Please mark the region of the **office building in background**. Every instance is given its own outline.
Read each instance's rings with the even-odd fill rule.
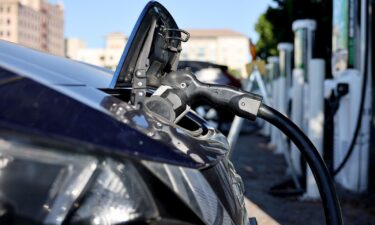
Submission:
[[[249,61],[250,57],[249,50],[249,39],[244,35],[234,31],[226,29],[215,29],[197,30],[188,30],[191,36],[188,42],[182,45],[183,49],[180,58],[182,60],[189,60],[211,62],[228,66],[230,70],[238,71],[239,75],[246,77],[246,71],[245,66]],[[106,36],[106,43],[104,48],[87,48],[85,43],[83,40],[76,38],[69,38],[65,40],[66,47],[65,51],[66,57],[114,70],[117,66],[127,41],[127,37],[121,33],[111,33]]]
[[[125,46],[127,42],[127,37],[123,34],[119,32],[114,32],[116,33],[111,33],[106,36],[106,42],[104,48],[87,48],[86,43],[82,40],[78,38],[67,38],[65,41],[65,47],[66,45],[65,53],[66,57],[72,59],[80,61],[98,66],[107,68],[113,70],[115,70],[118,64]]]
[[[0,39],[16,43],[38,50],[47,52],[52,54],[64,56],[64,8],[62,4],[52,4],[42,0],[0,0]]]
[[[183,49],[181,53],[181,60],[190,60],[205,61],[228,66],[230,69],[238,71],[244,78],[246,74],[245,64],[249,63],[250,58],[249,47],[249,38],[241,33],[228,29],[191,29],[187,31],[190,33],[190,40],[182,45]]]

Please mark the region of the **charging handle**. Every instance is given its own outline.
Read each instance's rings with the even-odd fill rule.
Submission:
[[[158,90],[163,89],[162,93],[158,94],[166,99],[173,104],[172,105],[176,112],[176,118],[183,112],[184,112],[187,106],[191,106],[194,102],[200,99],[204,99],[217,107],[225,108],[230,110],[235,114],[251,120],[255,120],[262,101],[262,97],[251,93],[245,92],[239,89],[235,89],[231,87],[203,83],[198,80],[197,79],[194,74],[187,70],[181,70],[172,72],[161,78],[161,86]]]
[[[200,99],[205,99],[215,106],[224,107],[230,110],[235,114],[250,120],[255,120],[258,116],[276,126],[294,142],[304,157],[311,169],[316,179],[322,201],[326,219],[326,224],[333,225],[341,225],[343,224],[340,206],[336,193],[333,182],[321,156],[312,143],[298,127],[281,113],[262,103],[262,99],[260,96],[237,89],[225,86],[207,84],[199,82],[191,72],[183,70],[169,73],[160,79],[161,87],[158,88],[159,96],[153,96],[147,101],[152,101],[160,103],[154,113],[160,115],[160,112],[165,112],[158,107],[167,107],[176,113],[177,117],[189,105]],[[348,89],[344,85],[340,85],[339,92],[341,95],[347,93]],[[163,98],[167,101],[163,103],[156,98]]]

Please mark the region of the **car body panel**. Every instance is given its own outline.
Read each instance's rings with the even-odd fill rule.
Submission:
[[[68,77],[64,79],[63,73],[49,73],[48,67],[44,70],[44,63],[35,67],[21,58],[22,54],[15,56],[9,51],[7,57],[0,57],[0,64],[3,69],[0,81],[0,109],[0,121],[3,130],[12,129],[52,138],[58,138],[88,143],[92,148],[103,148],[118,153],[135,157],[150,159],[197,168],[209,166],[226,155],[228,146],[225,137],[213,129],[209,129],[207,136],[197,138],[180,127],[172,125],[141,110],[136,109],[124,102],[92,86],[81,84],[83,79],[76,81]],[[66,59],[51,56],[51,63],[65,63],[65,74],[76,74],[79,78],[79,72],[75,71],[77,62]],[[90,66],[84,64],[77,66],[83,73],[90,71],[92,78],[103,72]],[[29,54],[35,53],[35,57],[39,56],[39,52],[16,46],[12,46],[13,49],[24,49]],[[14,44],[0,42],[1,47]],[[161,124],[160,129],[155,124]],[[16,70],[12,73],[9,68]]]

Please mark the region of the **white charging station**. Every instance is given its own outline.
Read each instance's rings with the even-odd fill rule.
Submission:
[[[347,155],[352,141],[355,135],[355,131],[359,120],[359,114],[363,114],[360,123],[359,132],[353,150],[345,164],[335,177],[335,180],[347,189],[356,192],[362,192],[367,190],[368,184],[368,166],[370,133],[371,111],[371,70],[372,70],[370,53],[365,48],[371,49],[371,41],[366,38],[369,27],[367,27],[369,14],[367,0],[360,1],[352,1],[346,0],[346,4],[342,4],[342,0],[333,0],[333,6],[334,10],[333,17],[333,32],[332,67],[333,79],[325,81],[325,94],[329,96],[332,92],[338,94],[337,89],[339,85],[346,85],[349,92],[339,99],[339,107],[334,117],[333,158],[333,169],[336,170]],[[364,103],[361,109],[360,105],[362,97],[364,97]],[[364,96],[362,96],[362,91],[366,87]],[[368,81],[364,84],[365,75]],[[364,54],[368,54],[367,58]],[[365,62],[366,58],[368,63]]]
[[[289,108],[293,94],[291,90],[292,84],[292,75],[293,43],[278,43],[279,57],[279,71],[280,75],[278,81],[278,101],[277,105],[279,106],[278,110],[287,117],[291,117],[291,112]],[[284,158],[287,164],[287,169],[286,173],[291,177],[296,188],[296,189],[300,190],[301,186],[298,180],[298,175],[292,163],[292,160],[286,136],[280,135],[277,140],[277,147],[279,152],[283,152]],[[303,76],[301,76],[301,77],[303,81]]]
[[[270,84],[271,88],[271,96],[272,96],[271,100],[271,104],[275,109],[279,110],[278,98],[279,90],[279,85],[278,81],[279,77],[279,58],[276,56],[272,56],[267,58],[269,68],[268,72],[270,73],[269,77],[271,78]],[[274,146],[277,146],[279,137],[280,139],[281,134],[279,130],[275,127],[271,127],[270,140],[270,144]],[[277,147],[275,153],[283,153]]]
[[[349,93],[340,100],[340,105],[334,119],[334,168],[337,168],[344,158],[347,153],[351,141],[353,137],[359,114],[359,106],[361,95],[362,81],[361,73],[357,70],[352,69],[348,69],[340,73],[341,74],[335,80],[336,84],[341,83],[345,83],[349,85]],[[336,180],[346,188],[353,191],[362,192],[367,189],[368,157],[369,151],[369,139],[370,135],[369,130],[370,126],[369,109],[370,105],[365,103],[365,108],[364,112],[360,112],[365,114],[362,120],[361,129],[354,148],[353,152],[344,168],[336,175]]]
[[[276,105],[278,106],[278,110],[283,114],[288,117],[288,107],[290,96],[289,90],[290,90],[292,79],[292,64],[293,44],[289,43],[278,43],[279,57],[279,75],[277,81],[277,90],[278,92],[276,101],[277,101]],[[277,148],[277,152],[283,152],[287,151],[288,146],[287,145],[287,139],[282,135],[278,135],[276,142]]]
[[[307,135],[321,155],[323,155],[324,121],[324,80],[326,76],[325,73],[325,61],[322,59],[311,59],[309,63],[309,86],[307,94],[307,99],[309,107],[306,113],[307,117]],[[310,169],[307,166],[306,177],[306,191],[303,198],[314,199],[318,199],[320,195],[318,188],[316,184],[315,179]]]
[[[266,91],[268,99],[269,99],[269,104],[272,105],[272,90],[273,92],[272,85],[272,79],[273,81],[272,74],[273,74],[272,71],[273,66],[268,62],[265,67],[266,71],[264,81]],[[271,125],[268,123],[264,123],[264,125],[261,131],[262,135],[263,135],[267,137],[271,137]]]
[[[304,83],[304,78],[305,74],[303,69],[299,68],[294,68],[292,74],[293,78],[293,82],[291,92],[291,102],[292,106],[291,111],[291,118],[294,123],[299,127],[302,128],[303,124],[303,107],[304,101],[303,103]],[[301,154],[296,146],[292,143],[291,144],[291,149],[290,150],[292,165],[298,175],[300,176],[304,173],[302,171],[301,160]]]
[[[305,132],[307,133],[308,129],[307,127],[308,123],[308,119],[306,113],[308,109],[307,101],[308,95],[308,89],[309,71],[308,69],[310,60],[312,59],[312,52],[313,46],[316,27],[316,23],[314,20],[306,19],[298,20],[292,23],[292,28],[294,32],[294,64],[292,84],[292,93],[291,106],[292,104],[291,117],[292,121],[298,126]],[[301,165],[301,157],[299,152],[296,146],[293,143],[291,146],[291,154],[292,164],[296,170],[299,175],[302,175],[303,173]]]
[[[280,100],[279,100],[281,105],[280,109],[283,114],[288,115],[288,106],[290,99],[291,96],[290,89],[292,86],[292,68],[293,48],[293,44],[291,43],[279,43],[278,45],[279,55],[279,59],[280,83],[280,87],[281,87],[280,91],[281,95],[280,96]]]

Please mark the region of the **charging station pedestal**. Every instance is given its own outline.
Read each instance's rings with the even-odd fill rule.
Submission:
[[[264,80],[265,88],[267,95],[268,100],[269,98],[269,104],[272,105],[272,90],[273,92],[272,85],[272,79],[273,81],[272,74],[273,76],[272,68],[273,68],[271,64],[269,63],[267,63],[265,67],[265,73]],[[271,125],[268,123],[264,123],[264,125],[262,129],[261,130],[262,135],[266,136],[267,137],[271,137]]]
[[[289,43],[278,43],[279,57],[279,73],[280,75],[278,81],[278,110],[287,117],[291,118],[291,112],[289,108],[293,94],[291,93],[292,81],[292,72],[293,44]],[[298,175],[294,166],[292,163],[292,160],[287,140],[287,137],[281,134],[277,139],[277,152],[282,152],[284,156],[285,160],[287,164],[287,169],[286,173],[291,176],[296,189],[300,190],[301,188],[300,184],[298,180]],[[303,81],[303,74],[301,77]]]
[[[288,107],[290,101],[291,95],[290,90],[292,86],[292,68],[293,48],[293,44],[291,43],[279,43],[278,45],[279,55],[279,59],[280,85],[281,89],[280,90],[280,103],[281,107],[280,108],[280,112],[281,112],[287,116],[291,115],[290,114]]]
[[[291,93],[291,103],[292,101],[291,117],[292,121],[299,127],[301,128],[303,125],[303,108],[304,78],[304,70],[299,68],[295,68],[294,70],[293,68],[293,83]],[[302,176],[303,174],[301,162],[301,154],[296,146],[292,143],[291,144],[291,149],[290,150],[292,165],[296,172],[298,176]]]
[[[267,58],[267,59],[269,66],[269,71],[267,71],[271,74],[269,76],[271,79],[271,87],[272,92],[271,93],[272,99],[271,104],[275,109],[279,110],[278,93],[279,95],[279,82],[278,84],[279,76],[279,58],[275,56],[272,56]],[[270,140],[270,144],[277,147],[278,142],[279,137],[280,139],[281,134],[279,130],[275,127],[271,127]],[[278,151],[280,150],[276,148],[276,153],[282,153]]]
[[[300,128],[307,133],[307,129],[308,122],[306,113],[308,109],[307,101],[308,85],[309,76],[308,71],[309,63],[312,57],[312,52],[315,33],[316,27],[316,23],[314,20],[306,19],[298,20],[292,23],[292,28],[294,32],[294,66],[292,84],[292,93],[291,106],[292,104],[291,117],[292,121],[297,124]],[[291,152],[292,164],[296,170],[297,174],[302,175],[305,173],[302,170],[301,161],[301,157],[299,152],[296,146],[292,144],[291,147]]]
[[[359,113],[364,113],[360,130],[353,152],[344,168],[336,175],[336,181],[343,185],[347,189],[358,192],[362,192],[367,189],[368,179],[368,162],[370,134],[369,132],[370,120],[369,116],[370,104],[365,104],[363,112],[358,111],[360,105],[361,91],[362,81],[362,77],[358,70],[349,69],[342,72],[339,78],[335,79],[336,83],[348,84],[349,93],[341,98],[339,108],[334,119],[334,161],[333,167],[337,168],[344,158],[347,153],[351,141],[353,137],[357,122]]]
[[[277,81],[278,90],[277,99],[278,110],[283,114],[288,117],[289,117],[288,107],[290,99],[290,95],[289,91],[291,86],[292,70],[292,61],[293,45],[290,43],[278,43],[279,57],[279,77]],[[286,152],[288,147],[286,137],[280,135],[276,141],[278,150],[276,152]]]
[[[339,107],[334,117],[334,121],[333,150],[333,169],[336,170],[342,163],[347,154],[355,133],[357,124],[360,123],[359,132],[351,155],[346,163],[335,177],[335,180],[347,189],[356,192],[362,192],[367,190],[368,186],[369,147],[370,139],[371,107],[372,94],[371,85],[371,72],[372,68],[371,61],[371,38],[368,34],[370,26],[367,26],[369,17],[368,4],[368,0],[359,1],[341,0],[333,0],[333,33],[332,66],[333,80],[326,80],[326,93],[335,93],[338,98]],[[348,88],[344,94],[338,92],[339,86]],[[360,105],[362,97],[364,98],[364,105],[360,109]],[[359,122],[359,115],[362,114],[362,120]],[[361,91],[366,88],[363,97]],[[368,81],[364,84],[365,75]]]
[[[308,125],[307,128],[308,128],[307,135],[314,145],[319,152],[322,157],[323,155],[323,148],[324,126],[324,89],[325,69],[326,68],[324,59],[311,59],[309,63],[309,86],[307,96],[307,98],[309,105],[308,111],[306,112]],[[309,199],[318,199],[320,195],[315,179],[309,167],[307,165],[306,182],[306,192],[303,197]]]

